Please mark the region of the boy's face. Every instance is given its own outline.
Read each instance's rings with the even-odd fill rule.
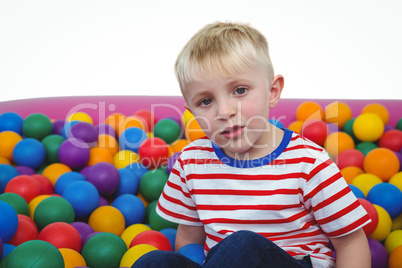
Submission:
[[[225,154],[237,159],[250,159],[266,155],[269,151],[272,145],[274,137],[272,128],[268,121],[269,109],[275,106],[280,96],[283,86],[283,76],[276,76],[270,84],[260,69],[251,69],[242,73],[228,77],[217,78],[213,78],[206,76],[198,81],[186,83],[183,88],[183,95],[186,101],[186,107],[193,113],[204,132],[211,140],[221,147]]]

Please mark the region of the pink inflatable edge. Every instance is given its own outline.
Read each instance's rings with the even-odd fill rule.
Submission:
[[[113,113],[121,113],[127,115],[131,115],[140,110],[147,110],[153,112],[158,120],[168,116],[172,116],[181,117],[184,110],[184,99],[180,96],[70,96],[68,97],[55,97],[26,99],[0,102],[0,114],[7,112],[13,112],[17,113],[24,118],[33,113],[42,113],[46,115],[51,119],[64,119],[74,112],[87,112],[93,119],[95,125],[104,121],[107,116]],[[295,113],[297,108],[301,103],[309,101],[317,102],[323,109],[330,103],[337,101],[346,103],[352,110],[353,117],[358,116],[366,105],[372,103],[378,103],[383,105],[389,110],[390,119],[388,124],[394,127],[398,121],[402,116],[402,100],[360,100],[342,99],[338,100],[332,99],[290,99],[282,98],[275,108],[271,109],[270,118],[279,120],[286,126],[296,120]]]

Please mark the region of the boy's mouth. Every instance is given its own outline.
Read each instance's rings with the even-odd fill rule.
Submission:
[[[235,138],[241,134],[243,130],[244,126],[238,125],[234,125],[236,126],[225,128],[221,133],[222,135],[227,138]]]

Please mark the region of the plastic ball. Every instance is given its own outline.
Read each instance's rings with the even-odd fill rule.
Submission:
[[[347,104],[342,102],[337,101],[330,104],[325,107],[325,121],[329,123],[337,124],[340,129],[342,129],[345,123],[352,118],[352,113],[351,109]]]
[[[353,131],[353,126],[355,119],[356,118],[350,118],[343,126],[342,131],[346,133],[351,136],[355,143],[356,144],[358,144],[360,142],[355,135]]]
[[[66,122],[62,129],[61,134],[62,137],[66,139],[68,139],[68,134],[72,126],[74,126],[74,125],[79,123],[81,121],[73,121],[71,122]]]
[[[99,203],[99,193],[95,186],[91,183],[87,181],[78,181],[71,184],[67,187],[63,193],[63,198],[67,200],[72,206],[74,210],[75,216],[79,218],[89,216],[97,207]]]
[[[8,254],[6,258],[1,263],[2,267],[49,267],[60,268],[64,267],[64,263],[62,255],[58,249],[54,246],[46,241],[38,240],[32,240],[24,243],[15,248],[12,252]]]
[[[391,218],[395,218],[402,213],[402,192],[396,186],[389,183],[381,183],[372,187],[367,196],[367,200],[371,202],[372,204],[376,204],[384,208],[389,214]]]
[[[13,152],[15,147],[22,139],[22,138],[18,133],[11,131],[2,131],[4,132],[0,132],[0,156],[5,158],[11,161],[13,161]]]
[[[153,137],[155,138],[149,138],[140,145],[138,153],[141,159],[141,163],[149,169],[155,169],[161,166],[166,164],[169,157],[169,150],[168,146],[165,141],[159,138]]]
[[[161,233],[167,237],[171,245],[172,249],[172,251],[175,251],[175,243],[177,232],[177,230],[172,228],[166,228],[159,231]]]
[[[112,202],[112,206],[116,208],[123,214],[125,222],[125,226],[129,226],[133,224],[140,223],[143,221],[145,213],[145,207],[143,203],[137,196],[130,194],[124,194],[119,196]]]
[[[0,164],[0,193],[3,193],[6,186],[9,181],[13,178],[19,175],[19,173],[16,168],[10,165],[6,164]]]
[[[140,158],[137,153],[134,152],[130,150],[122,150],[115,154],[113,158],[114,166],[119,169],[122,168],[124,168],[134,163],[138,163],[140,160]]]
[[[2,156],[0,156],[0,164],[4,164],[11,165],[12,164],[10,160]]]
[[[194,116],[193,118],[189,120],[185,126],[185,137],[191,142],[198,139],[205,137],[206,135],[202,129],[201,128],[197,120],[196,120]]]
[[[166,142],[168,144],[172,143],[178,139],[181,135],[181,129],[178,123],[173,120],[164,118],[164,119],[159,120],[156,124],[154,128],[154,136],[160,138]]]
[[[372,150],[379,147],[374,143],[370,142],[361,142],[356,145],[356,149],[363,153],[364,157],[365,156]]]
[[[121,149],[126,150],[130,150],[136,153],[138,153],[139,148],[140,146],[147,138],[146,132],[142,129],[137,127],[132,127],[124,130],[121,134],[119,138],[119,145]]]
[[[68,139],[61,144],[59,148],[58,155],[60,162],[68,166],[72,169],[79,169],[83,167],[88,163],[90,155],[89,146],[84,142],[74,139]]]
[[[139,182],[140,180],[133,172],[126,168],[122,168],[118,169],[120,177],[120,183],[118,188],[114,194],[115,197],[125,194],[137,194],[139,187]]]
[[[38,229],[36,225],[33,220],[29,217],[25,215],[18,215],[18,226],[15,234],[14,235],[8,242],[10,244],[17,246],[25,242],[36,239],[38,235]]]
[[[29,167],[23,166],[16,166],[15,168],[21,176],[22,175],[32,175],[37,174],[35,170]]]
[[[397,172],[399,173],[394,174],[389,181],[389,183],[394,185],[400,189],[402,192],[402,172]]]
[[[71,227],[72,226],[77,230],[80,235],[82,243],[81,244],[83,247],[85,243],[87,241],[86,238],[87,236],[95,232],[92,227],[88,224],[84,222],[77,221],[72,223],[71,222]]]
[[[116,130],[110,125],[102,123],[95,126],[96,129],[99,137],[99,135],[104,135],[104,134],[112,136],[114,138],[118,137],[117,136]]]
[[[359,140],[367,142],[373,142],[378,140],[382,135],[384,131],[384,124],[380,117],[378,115],[371,113],[366,113],[359,115],[355,120],[353,126],[353,131],[355,135]]]
[[[268,122],[277,127],[281,129],[284,129],[285,127],[282,122],[276,119],[271,118],[271,119],[268,120]]]
[[[302,130],[304,122],[305,121],[295,121],[290,124],[289,125],[287,128],[292,131],[299,134],[302,134]]]
[[[116,167],[109,163],[104,162],[100,162],[92,166],[88,170],[87,181],[91,182],[98,190],[100,195],[105,196],[111,195],[117,190],[120,183],[120,176],[118,171]]]
[[[110,114],[105,120],[105,123],[111,126],[115,129],[116,133],[120,133],[119,130],[120,124],[124,121],[126,117],[124,114],[120,113],[112,113],[114,114]]]
[[[335,159],[340,153],[348,149],[354,149],[355,145],[353,139],[349,135],[344,132],[334,132],[327,137],[324,143],[324,147],[330,156]]]
[[[49,165],[42,171],[42,175],[43,175],[49,179],[53,186],[55,185],[59,177],[63,174],[67,172],[71,172],[72,171],[70,167],[64,164],[60,163],[54,163]]]
[[[27,203],[28,203],[35,197],[41,194],[42,193],[40,184],[32,177],[28,175],[18,175],[9,181],[5,188],[4,192],[7,193],[14,193],[19,195],[24,198]]]
[[[67,117],[67,121],[69,122],[76,121],[85,122],[91,124],[93,124],[93,120],[91,116],[88,114],[84,112],[76,112],[71,114]]]
[[[95,146],[98,138],[98,133],[96,129],[92,124],[85,122],[79,122],[75,124],[69,129],[69,130],[67,134],[68,139],[74,139],[85,142],[86,143],[91,147]]]
[[[29,209],[29,215],[31,219],[34,219],[34,213],[36,209],[36,208],[40,202],[47,198],[51,196],[52,195],[39,195],[31,200],[28,205]]]
[[[101,148],[106,149],[113,157],[119,150],[119,146],[117,141],[116,138],[110,135],[104,134],[100,134],[98,137],[98,147]]]
[[[371,267],[374,268],[385,268],[387,267],[388,259],[388,255],[386,250],[383,245],[379,242],[373,239],[369,238],[368,241],[369,247],[371,254]]]
[[[402,230],[394,230],[389,234],[385,240],[385,241],[384,245],[389,255],[390,254],[397,248],[397,247],[402,246]]]
[[[52,134],[53,126],[50,120],[46,115],[39,113],[35,113],[26,117],[22,125],[22,131],[24,136],[29,138],[33,138],[38,140],[42,140],[45,137],[51,134]]]
[[[159,198],[168,179],[168,175],[165,170],[161,169],[157,169],[155,170],[151,170],[144,174],[140,180],[139,189],[142,195],[146,200],[150,202],[155,200]]]
[[[64,263],[64,267],[67,268],[86,267],[86,263],[85,260],[82,255],[78,252],[72,249],[66,248],[60,248],[59,250],[63,257]]]
[[[120,263],[120,267],[132,267],[132,266],[139,258],[147,253],[152,252],[150,251],[158,250],[157,248],[151,245],[145,244],[140,244],[134,246],[125,252],[125,253],[122,258]]]
[[[130,244],[130,248],[136,245],[142,244],[146,244],[151,245],[155,247],[159,250],[173,251],[170,242],[166,236],[159,232],[154,230],[148,230],[150,231],[145,231],[139,234],[134,238]]]
[[[350,184],[348,184],[349,187],[353,193],[356,197],[356,198],[360,198],[364,199],[366,198],[364,194],[359,188],[354,185]]]
[[[0,201],[0,237],[4,244],[5,243],[6,243],[13,237],[17,230],[18,226],[18,217],[16,212],[13,207],[9,204],[3,201]]]
[[[113,158],[109,151],[108,150],[104,148],[95,147],[90,149],[90,155],[89,159],[87,163],[87,166],[91,166],[97,163],[102,162],[106,162],[112,164],[114,163]]]
[[[205,259],[204,246],[199,244],[187,244],[179,249],[177,252],[188,258],[202,266]]]
[[[170,174],[176,161],[179,157],[181,153],[182,152],[178,152],[176,153],[175,153],[169,157],[166,168],[166,172],[169,174]]]
[[[324,118],[324,112],[320,105],[318,103],[314,102],[304,102],[297,107],[296,112],[296,119],[299,121],[303,121],[315,119],[313,120],[323,120]]]
[[[119,267],[122,258],[124,254],[127,250],[127,248],[124,242],[118,235],[111,233],[104,232],[106,233],[99,233],[90,238],[84,245],[81,253],[89,267]]]
[[[388,267],[391,268],[398,268],[402,267],[402,246],[399,246],[393,250],[389,257],[388,262]]]
[[[378,215],[377,211],[374,206],[370,202],[365,199],[361,198],[358,198],[359,201],[363,207],[366,211],[371,220],[371,222],[364,226],[363,225],[363,229],[366,235],[367,236],[373,233],[375,230],[378,224]]]
[[[363,165],[365,157],[364,156],[359,150],[353,149],[348,149],[338,154],[337,159],[336,157],[335,162],[339,168],[340,169],[342,169],[346,167],[353,166],[363,169]]]
[[[402,116],[398,121],[395,128],[399,130],[402,130]]]
[[[384,105],[377,103],[372,103],[368,104],[362,109],[361,114],[367,113],[371,113],[375,114],[380,117],[384,124],[384,125],[388,124],[389,118],[389,113],[387,109]]]
[[[177,223],[174,223],[167,220],[158,215],[156,211],[156,207],[155,207],[150,211],[149,218],[149,222],[152,229],[158,231],[163,230],[161,229],[172,228],[177,229],[178,225]]]
[[[110,206],[103,206],[99,207],[92,212],[89,218],[88,223],[94,230],[96,232],[107,232],[115,234],[119,236],[121,235],[125,228],[125,220],[123,215],[117,208]]]
[[[368,236],[370,238],[374,239],[378,241],[382,241],[388,236],[391,231],[392,224],[392,220],[389,214],[385,209],[378,205],[374,204],[373,205],[377,211],[378,215],[378,223],[376,228],[373,233]]]
[[[86,179],[85,178],[81,173],[74,171],[70,171],[72,172],[67,172],[61,175],[60,176],[56,182],[54,189],[54,192],[59,195],[63,195],[65,189],[73,183],[79,181],[83,181]]]
[[[312,141],[321,146],[323,146],[326,139],[329,133],[329,130],[327,125],[324,121],[312,120],[308,120],[304,122],[302,130],[302,136]]]
[[[124,121],[120,122],[118,133],[118,136],[121,136],[124,131],[130,128],[139,128],[145,131],[146,128],[145,125],[146,124],[142,118],[137,116],[127,116]]]
[[[170,146],[174,153],[177,153],[182,151],[184,147],[188,145],[189,143],[190,142],[186,139],[179,139],[177,140],[170,145]]]
[[[376,148],[369,152],[366,156],[364,160],[364,168],[365,172],[373,174],[379,177],[384,181],[388,181],[391,177],[399,171],[400,167],[400,163],[398,158],[395,153],[390,150],[386,148]]]
[[[154,114],[154,113],[151,112],[147,110],[139,110],[135,112],[135,115],[141,118],[145,121],[145,126],[144,124],[145,130],[146,132],[150,132],[153,131],[155,124],[156,126],[157,120]]]
[[[139,179],[147,172],[148,172],[148,168],[143,165],[140,163],[132,163],[129,165],[125,167],[128,169],[136,175]]]
[[[68,201],[61,197],[56,196],[52,196],[45,199],[38,204],[35,210],[34,217],[34,221],[37,225],[40,231],[46,226],[52,223],[57,222],[63,222],[70,223],[74,221],[75,217],[74,210],[72,206]]]
[[[43,175],[39,174],[32,174],[34,175],[29,175],[33,178],[39,183],[41,191],[41,194],[53,194],[54,192],[54,188],[52,184],[48,178]]]
[[[128,248],[131,242],[139,233],[149,230],[151,230],[151,228],[147,225],[139,223],[140,224],[134,224],[129,226],[122,232],[121,237],[125,243],[127,247]]]
[[[44,227],[39,233],[37,239],[45,241],[50,243],[56,247],[60,249],[61,248],[69,248],[74,250],[78,252],[81,250],[81,238],[78,232],[74,227],[67,223],[63,222],[54,222]]]
[[[0,132],[7,131],[12,131],[17,133],[22,136],[22,129],[23,119],[19,114],[12,112],[7,112],[0,115]]]
[[[61,119],[59,119],[52,122],[53,127],[52,134],[59,135],[61,136],[63,131],[63,128],[65,124],[65,120]]]
[[[31,167],[32,169],[36,169],[40,167],[44,162],[46,155],[46,151],[42,143],[35,139],[31,138],[26,138],[17,143],[14,148],[13,152],[13,156],[14,162],[18,165]]]
[[[0,194],[0,201],[3,201],[11,205],[17,213],[18,214],[22,214],[28,216],[29,216],[29,209],[28,204],[24,198],[17,194],[13,193],[2,193],[4,194]]]
[[[379,145],[380,147],[384,147],[396,152],[398,152],[401,150],[402,146],[402,131],[400,130],[394,129],[392,130],[386,131],[381,137],[379,141]]]
[[[372,187],[378,184],[383,182],[379,177],[373,174],[365,173],[355,177],[352,181],[351,184],[359,188],[364,194],[367,198],[367,196]]]
[[[341,169],[340,171],[343,177],[348,184],[350,184],[356,176],[357,176],[364,173],[365,172],[361,169],[357,167],[353,166],[349,166]]]

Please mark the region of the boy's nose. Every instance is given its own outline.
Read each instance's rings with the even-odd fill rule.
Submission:
[[[221,120],[229,119],[234,117],[237,114],[239,103],[235,102],[232,102],[227,101],[219,103],[217,113],[216,119]]]

